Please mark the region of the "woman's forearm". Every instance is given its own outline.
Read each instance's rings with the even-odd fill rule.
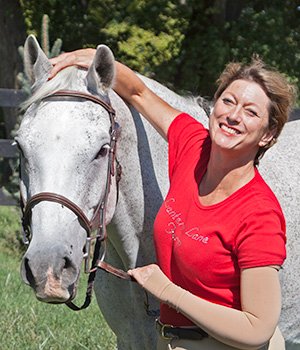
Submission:
[[[115,60],[115,66],[116,74],[115,83],[113,89],[125,100],[129,103],[133,105],[135,104],[135,100],[137,100],[142,97],[145,92],[147,88],[143,81],[137,76],[137,74],[128,67],[121,63]]]
[[[163,100],[147,87],[141,79],[129,68],[121,63],[116,61],[115,65],[116,71],[116,76],[115,83],[113,88],[121,97],[135,108],[149,121],[162,136],[166,138],[167,133],[169,126],[174,118],[181,112],[173,108],[166,102]]]
[[[212,303],[197,297],[189,292],[173,284],[166,289],[164,298],[166,304],[174,308],[207,332],[210,335],[221,342],[240,349],[258,349],[264,345],[271,337],[275,329],[276,323],[266,324],[256,316],[244,311],[234,309],[224,306]]]
[[[234,309],[207,301],[196,296],[171,282],[162,272],[157,265],[151,265],[129,271],[129,273],[137,279],[138,283],[155,296],[163,303],[167,304],[181,313],[213,337],[226,344],[242,349],[258,349],[266,343],[271,337],[275,329],[279,319],[281,298],[278,274],[277,270],[271,267],[267,267],[248,269],[242,272],[241,285],[241,293],[242,311]]]

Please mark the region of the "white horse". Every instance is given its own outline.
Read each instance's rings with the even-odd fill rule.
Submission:
[[[155,261],[151,232],[154,219],[168,188],[167,153],[167,144],[151,126],[123,101],[112,89],[114,73],[114,58],[107,46],[99,46],[93,63],[88,71],[73,67],[62,70],[52,81],[46,81],[51,66],[34,37],[30,36],[25,43],[26,72],[32,77],[34,94],[27,103],[27,109],[16,137],[16,141],[21,151],[21,192],[25,207],[24,227],[30,224],[31,238],[29,247],[22,261],[21,272],[23,280],[33,288],[38,299],[50,303],[64,303],[75,297],[78,279],[85,249],[86,238],[92,218],[100,203],[105,203],[105,220],[108,225],[108,234],[105,261],[123,270],[147,264]],[[300,170],[299,147],[295,139],[300,130],[300,122],[292,122],[286,126],[281,142],[265,157],[263,172],[281,201],[286,214],[288,226],[288,259],[283,274],[283,307],[281,327],[288,343],[300,347],[299,288],[300,275],[298,230],[300,226],[297,204],[300,200],[300,192],[297,182]],[[107,322],[117,336],[118,349],[127,350],[155,349],[156,335],[153,316],[148,316],[144,308],[145,294],[136,284],[115,277],[99,269],[96,276],[95,292],[99,306]],[[141,77],[149,87],[176,108],[186,111],[206,125],[208,118],[196,99],[181,97],[151,79]],[[118,123],[122,126],[122,133],[118,142],[117,157],[123,169],[121,181],[117,184],[116,175],[110,175],[108,160],[111,154],[108,150],[112,139],[110,127],[113,122],[105,106],[97,102],[100,98],[113,106],[116,111]],[[66,89],[83,93],[83,96],[56,96],[53,92]],[[157,302],[150,297],[150,310],[158,309]]]

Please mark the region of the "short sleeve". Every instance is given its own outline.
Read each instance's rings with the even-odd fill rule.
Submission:
[[[269,209],[267,205],[266,208],[251,214],[243,221],[236,239],[236,249],[235,249],[238,261],[238,264],[241,269],[246,268],[273,265],[282,265],[286,257],[286,250],[285,246],[286,242],[286,237],[285,232],[286,230],[284,217],[281,211],[273,208]]]
[[[208,130],[204,128],[202,124],[195,119],[189,115],[185,113],[181,113],[174,119],[169,128],[167,137],[169,146],[169,175],[171,179],[171,177],[177,162],[183,157],[187,154],[192,151],[191,148],[194,148],[194,152],[199,152],[203,145],[205,141],[210,145]]]

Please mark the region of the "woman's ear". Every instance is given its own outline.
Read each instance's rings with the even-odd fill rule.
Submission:
[[[264,147],[271,142],[274,138],[276,134],[277,130],[276,126],[275,128],[269,129],[268,129],[262,137],[259,143],[259,147]]]

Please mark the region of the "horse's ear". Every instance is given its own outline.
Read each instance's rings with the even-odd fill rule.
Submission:
[[[87,76],[87,82],[89,90],[95,93],[101,93],[105,92],[112,87],[114,79],[115,73],[115,62],[113,54],[111,50],[107,46],[103,45],[98,45],[95,56],[93,61],[88,71]]]
[[[33,35],[29,35],[26,40],[24,47],[24,66],[25,72],[27,76],[30,80],[33,85],[32,88],[33,89],[47,81],[49,74],[51,70],[52,66],[49,60],[43,51],[40,47],[36,39]]]

